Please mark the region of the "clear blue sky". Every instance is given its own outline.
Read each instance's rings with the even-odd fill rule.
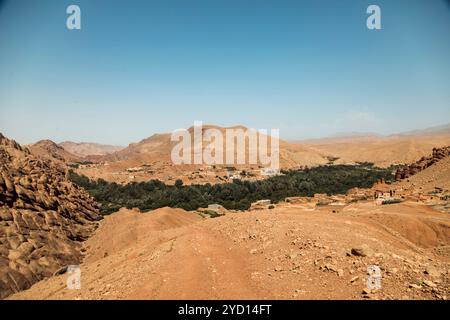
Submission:
[[[319,137],[341,132],[364,131],[384,134],[450,123],[450,6],[447,0],[388,0],[303,1],[235,0],[148,0],[53,0],[0,0],[0,131],[24,144],[47,138],[59,142],[64,140],[87,141],[125,145],[159,132],[166,132],[193,125],[194,120],[223,125],[243,124],[255,128],[279,128],[281,137],[288,139]],[[382,14],[382,30],[371,31],[366,28],[366,10],[369,4],[379,4]],[[71,4],[79,5],[82,12],[82,30],[69,31],[66,27],[66,7]]]

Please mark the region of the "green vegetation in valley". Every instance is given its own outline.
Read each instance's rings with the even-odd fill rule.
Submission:
[[[393,180],[392,169],[377,168],[367,162],[356,165],[339,165],[323,166],[302,170],[291,170],[281,171],[284,174],[257,181],[249,181],[235,180],[231,183],[219,184],[192,185],[186,186],[179,179],[173,186],[165,184],[157,179],[138,183],[134,182],[124,185],[108,182],[101,179],[93,181],[70,170],[70,178],[76,184],[82,187],[102,205],[101,212],[107,214],[117,211],[120,207],[135,208],[145,211],[167,206],[193,210],[215,203],[219,204],[228,209],[245,210],[249,208],[252,202],[263,199],[269,199],[274,203],[278,202],[287,197],[298,196],[312,196],[316,193],[324,193],[329,195],[338,194],[344,194],[352,187],[370,188],[377,180],[383,178],[387,183]]]
[[[94,163],[90,161],[81,161],[83,162],[79,162],[69,163],[69,167],[72,168],[77,169],[81,166],[79,165],[89,165]]]

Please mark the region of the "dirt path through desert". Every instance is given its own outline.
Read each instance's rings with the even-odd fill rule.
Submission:
[[[373,299],[442,298],[450,295],[448,281],[450,270],[447,251],[449,247],[450,231],[446,215],[420,205],[408,203],[380,208],[367,203],[349,206],[340,213],[330,213],[325,209],[307,210],[300,207],[290,206],[256,212],[230,213],[220,218],[204,219],[197,214],[179,209],[163,208],[146,213],[123,209],[105,218],[96,232],[85,244],[86,257],[81,267],[81,289],[69,290],[66,285],[67,274],[52,277],[37,283],[32,288],[9,297],[13,299],[354,299],[369,298]],[[368,268],[371,264],[379,267],[383,278],[382,290],[367,293]],[[411,211],[418,214],[406,214]]]
[[[190,234],[171,241],[171,250],[158,262],[164,265],[163,271],[156,277],[151,279],[130,295],[130,298],[145,299],[188,299],[260,299],[264,297],[263,293],[249,277],[250,273],[245,263],[245,257],[249,253],[242,250],[236,250],[229,241],[202,225],[197,224],[192,226]]]

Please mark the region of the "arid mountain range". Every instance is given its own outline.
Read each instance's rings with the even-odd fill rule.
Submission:
[[[123,147],[119,146],[106,145],[95,143],[84,142],[78,143],[67,141],[58,144],[67,151],[79,157],[96,156],[101,156],[119,151],[123,149]]]
[[[84,154],[84,161],[89,161],[94,163],[80,166],[78,172],[94,179],[98,178],[121,183],[126,183],[134,181],[144,181],[154,178],[170,184],[180,178],[185,184],[196,183],[216,183],[228,181],[230,177],[229,167],[235,167],[237,171],[243,171],[250,172],[255,179],[262,178],[260,174],[261,165],[220,165],[215,167],[200,165],[181,165],[174,166],[171,160],[171,151],[176,143],[171,141],[171,133],[153,135],[136,143],[131,143],[127,148],[98,146],[94,148],[92,144],[76,144],[67,142],[60,144],[70,155],[59,150],[53,153],[55,157],[75,160]],[[281,169],[301,168],[329,164],[354,164],[360,162],[369,162],[381,167],[387,167],[394,165],[411,163],[431,153],[433,148],[450,145],[450,130],[448,125],[387,136],[373,135],[352,135],[300,141],[291,141],[279,140],[280,150],[280,165]],[[203,127],[203,131],[212,128],[224,132],[226,128],[210,125]],[[232,128],[245,130],[244,126],[237,126]],[[207,145],[208,141],[204,140],[203,146]],[[194,128],[189,128],[191,134]],[[115,149],[119,151],[109,153]],[[224,146],[223,153],[227,152]]]
[[[69,290],[66,286],[67,273],[41,281],[28,290],[12,295],[10,299],[283,299],[448,299],[450,292],[450,223],[448,214],[436,209],[440,200],[435,190],[448,188],[450,169],[448,157],[414,175],[410,181],[404,181],[388,186],[381,183],[368,190],[351,190],[347,195],[328,197],[329,205],[318,205],[327,198],[324,194],[309,198],[292,198],[275,205],[273,209],[263,208],[242,212],[222,210],[222,217],[206,219],[200,212],[190,212],[180,209],[164,208],[142,213],[138,210],[122,209],[101,221],[99,229],[84,245],[85,258],[81,266],[82,286],[80,290]],[[381,206],[370,200],[357,200],[360,192],[370,194],[384,188],[394,190],[405,198],[402,203]],[[379,267],[381,289],[367,289],[369,279],[368,266]],[[430,193],[422,191],[422,183],[433,186]]]
[[[407,164],[431,153],[432,149],[436,147],[442,147],[450,145],[450,125],[445,125],[422,130],[418,130],[386,136],[370,134],[357,135],[357,134],[319,139],[306,140],[299,142],[321,154],[337,158],[335,163],[371,162],[378,166],[385,167],[397,164]]]
[[[142,181],[155,178],[171,184],[177,179],[182,179],[186,184],[193,183],[215,183],[227,181],[229,177],[227,168],[234,167],[240,170],[254,171],[255,176],[260,175],[260,170],[263,166],[259,163],[249,164],[248,160],[249,146],[247,141],[245,153],[247,162],[243,165],[231,164],[212,166],[190,164],[182,165],[173,165],[171,158],[171,151],[177,143],[172,141],[170,133],[156,134],[137,143],[131,144],[122,150],[96,159],[97,164],[79,167],[78,172],[93,178],[102,178],[106,180],[124,183],[132,181]],[[280,167],[285,168],[291,168],[305,166],[314,166],[324,164],[329,161],[319,153],[299,144],[293,144],[279,139],[280,153]],[[212,128],[221,131],[225,137],[225,128],[214,126],[203,126],[203,133]],[[203,148],[208,144],[206,134],[203,135]],[[185,152],[193,154],[195,146],[193,145]],[[237,126],[230,129],[241,129],[244,133],[248,128]],[[223,146],[223,155],[227,152],[227,146]],[[193,135],[193,127],[187,130]],[[236,157],[237,152],[236,148],[234,152]]]
[[[192,299],[239,299],[447,299],[450,295],[450,222],[448,216],[450,209],[450,169],[448,148],[434,149],[446,143],[448,137],[441,132],[379,138],[376,145],[385,143],[386,157],[386,163],[411,163],[406,169],[414,169],[408,177],[392,184],[381,181],[368,189],[352,189],[342,195],[317,194],[312,197],[292,197],[275,204],[257,204],[245,211],[232,211],[219,206],[217,218],[210,218],[201,207],[192,211],[170,208],[163,208],[148,212],[124,209],[101,219],[96,201],[67,178],[70,165],[83,174],[95,169],[102,174],[117,175],[118,170],[125,170],[126,177],[143,173],[142,179],[158,178],[157,172],[174,174],[174,178],[185,178],[186,171],[196,183],[207,171],[195,167],[179,169],[167,162],[166,154],[172,147],[169,134],[156,135],[111,154],[101,155],[97,163],[85,163],[86,157],[76,156],[51,141],[42,141],[25,148],[0,134],[0,298],[19,299]],[[295,156],[308,154],[312,165],[340,163],[336,152],[332,157],[315,149],[334,145],[329,140],[297,143],[280,141],[282,166],[289,168],[304,166],[295,161]],[[71,290],[66,287],[67,266],[81,264],[81,290]],[[382,289],[372,290],[367,288],[369,264],[379,266],[382,276]],[[353,137],[355,155],[370,149],[368,140],[359,141]],[[340,143],[352,144],[348,138],[339,138]],[[398,201],[384,204],[393,194]],[[406,162],[404,152],[408,152],[413,161]],[[393,148],[393,141],[407,148]]]

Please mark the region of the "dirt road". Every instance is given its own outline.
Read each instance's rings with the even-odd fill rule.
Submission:
[[[424,206],[406,204],[378,207],[368,204],[351,205],[335,214],[326,208],[310,210],[295,205],[279,206],[275,209],[241,213],[230,213],[220,218],[204,219],[194,213],[178,209],[164,208],[146,213],[124,209],[106,218],[93,237],[85,243],[85,260],[81,267],[81,290],[71,290],[66,287],[67,273],[37,283],[30,289],[9,297],[13,299],[367,299],[446,299],[449,295],[449,265],[450,224],[447,216]],[[382,289],[367,291],[367,268],[371,265],[379,266],[382,274]],[[425,241],[413,243],[410,238],[411,233],[427,229]],[[409,216],[404,213],[414,209],[419,214]]]

